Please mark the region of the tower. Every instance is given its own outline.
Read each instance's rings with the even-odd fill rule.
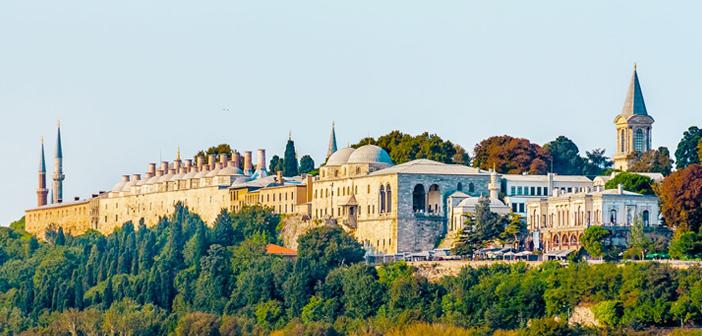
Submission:
[[[633,154],[642,153],[651,150],[652,126],[654,119],[648,115],[638,77],[636,64],[634,64],[634,69],[627,92],[626,98],[621,113],[615,117],[614,122],[617,134],[617,146],[613,156],[614,162],[614,168],[625,171],[629,168],[631,157]]]
[[[47,205],[47,198],[48,190],[46,187],[46,168],[45,159],[43,137],[41,140],[41,147],[39,168],[38,177],[37,200],[37,205],[38,207],[42,206]]]
[[[490,183],[488,184],[489,196],[490,199],[498,199],[499,197],[500,184],[498,181],[498,177],[496,172],[494,168],[491,172],[490,177]]]
[[[62,203],[62,197],[63,191],[62,184],[65,177],[63,173],[62,164],[63,157],[62,152],[61,136],[60,127],[60,121],[57,126],[57,140],[55,158],[55,170],[53,178],[53,202]]]
[[[328,151],[326,157],[327,160],[333,153],[337,151],[337,145],[335,131],[335,125],[336,124],[332,123],[332,127],[328,146]]]

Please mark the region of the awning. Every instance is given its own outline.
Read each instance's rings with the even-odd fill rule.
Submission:
[[[554,250],[543,254],[546,256],[561,258],[565,258],[566,257],[571,253],[575,251],[576,250]]]

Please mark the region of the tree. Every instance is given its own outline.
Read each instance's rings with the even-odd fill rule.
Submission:
[[[289,139],[287,142],[284,156],[283,169],[283,176],[287,177],[298,176],[298,164],[297,155],[295,149],[294,143],[292,139]]]
[[[218,159],[221,154],[224,154],[231,155],[232,151],[231,146],[228,144],[218,144],[220,145],[210,147],[205,150],[201,150],[197,152],[197,153],[194,157],[195,161],[198,157],[202,157],[206,159],[207,159],[208,155],[213,154],[214,154],[216,159]]]
[[[513,243],[515,248],[518,249],[521,241],[521,237],[527,232],[526,224],[522,220],[519,215],[515,214],[508,215],[507,224],[502,235],[504,239]]]
[[[495,166],[497,173],[508,174],[519,174],[525,172],[532,174],[545,174],[551,161],[550,155],[542,148],[539,145],[531,143],[526,139],[520,138],[516,138],[506,135],[501,136],[494,136],[484,140],[475,146],[473,162],[473,166],[483,169],[491,169]]]
[[[629,238],[629,248],[628,250],[629,254],[635,254],[639,256],[641,260],[645,259],[645,253],[648,251],[650,242],[646,235],[643,221],[637,216],[634,221],[630,229]]]
[[[646,195],[654,195],[653,185],[654,181],[649,177],[633,173],[621,172],[623,173],[619,173],[605,184],[605,189],[617,189],[619,184],[623,185],[623,189],[629,191]]]
[[[686,167],[692,164],[700,164],[700,157],[698,154],[698,145],[702,137],[702,129],[692,125],[688,130],[685,131],[681,140],[678,144],[675,153],[676,166],[678,170]]]
[[[559,136],[554,140],[544,145],[543,149],[551,156],[553,164],[553,172],[564,175],[574,175],[581,174],[583,170],[583,160],[579,155],[579,149],[571,140],[564,136]]]
[[[674,161],[670,158],[669,150],[665,147],[660,147],[656,149],[642,153],[633,153],[628,157],[631,162],[628,171],[633,172],[657,172],[666,176],[670,174],[672,170],[672,165]]]
[[[698,149],[697,147],[698,154],[698,158],[702,158],[702,138],[701,138],[698,144]]]
[[[219,336],[219,320],[218,316],[212,314],[200,312],[192,312],[180,318],[175,329],[175,336]]]
[[[592,226],[585,229],[581,242],[583,246],[590,256],[598,258],[603,257],[606,253],[606,246],[605,241],[610,235],[610,231],[600,226]]]
[[[453,157],[453,163],[458,164],[469,166],[471,163],[471,158],[469,154],[466,150],[466,149],[461,146],[457,144],[454,145],[455,153]]]
[[[225,210],[227,209],[222,209],[215,220],[213,227],[212,236],[210,239],[211,243],[215,244],[219,244],[225,246],[229,246],[233,244],[234,240],[234,230],[231,215]]]
[[[485,246],[489,242],[496,238],[503,232],[505,219],[501,216],[495,213],[490,210],[490,200],[486,197],[481,197],[475,207],[475,212],[467,216],[463,231],[460,236],[454,248],[455,253],[462,255],[470,255],[476,250]]]
[[[613,163],[605,154],[605,149],[594,149],[594,150],[586,152],[586,156],[583,169],[583,175],[595,176],[602,175],[604,171],[612,167]]]
[[[699,258],[702,251],[702,242],[698,234],[694,232],[687,231],[679,234],[672,240],[669,249],[669,253],[672,258],[681,259],[692,259]]]
[[[300,160],[300,173],[308,173],[314,170],[315,168],[315,164],[313,159],[308,155],[304,155]]]
[[[65,245],[66,238],[65,237],[64,232],[62,227],[59,227],[57,233],[55,241],[55,243],[57,246],[61,246]]]
[[[698,232],[702,223],[702,166],[698,165],[691,165],[681,170],[677,170],[665,178],[657,188],[656,192],[660,200],[660,206],[662,215],[666,224],[679,230],[684,231],[688,230]]]
[[[414,136],[395,130],[385,135],[381,136],[377,139],[371,138],[365,138],[351,146],[357,148],[361,146],[371,144],[376,145],[386,150],[395,164],[399,164],[417,159],[428,159],[445,163],[461,163],[454,160],[457,153],[458,149],[452,142],[444,140],[436,134],[430,134],[427,132]],[[462,155],[458,158],[465,161],[467,155]]]
[[[274,155],[271,159],[268,167],[270,172],[275,173],[279,171],[283,171],[284,162],[278,155]]]

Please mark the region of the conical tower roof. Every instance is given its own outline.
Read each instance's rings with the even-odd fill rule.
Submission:
[[[39,165],[39,172],[46,172],[45,156],[44,147],[43,137],[42,136],[41,143],[40,164]]]
[[[328,159],[331,155],[337,151],[337,145],[335,131],[335,125],[336,124],[332,123],[332,127],[329,142],[327,156],[326,156]]]
[[[59,121],[57,128],[57,137],[56,154],[55,158],[61,158],[63,157],[62,152],[61,133],[60,127],[60,123]]]
[[[634,69],[630,83],[627,92],[627,94],[621,114],[624,115],[648,115],[643,96],[637,73],[637,68],[635,63]]]

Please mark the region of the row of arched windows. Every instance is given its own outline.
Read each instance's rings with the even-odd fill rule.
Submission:
[[[379,205],[380,213],[392,213],[392,193],[390,183],[385,186],[380,185],[379,198]]]

